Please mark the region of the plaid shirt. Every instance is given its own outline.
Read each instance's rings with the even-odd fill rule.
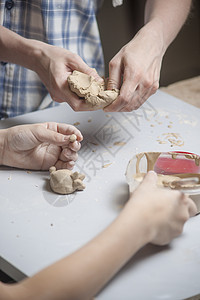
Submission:
[[[0,0],[0,24],[9,29],[26,38],[39,40],[44,42],[50,44],[65,48],[79,55],[90,67],[95,68],[102,76],[104,72],[104,63],[102,49],[95,15],[103,0],[5,0]],[[1,62],[0,65],[0,118],[10,117],[26,113],[40,109],[43,105],[43,101],[48,92],[35,72],[14,64]],[[56,105],[52,100],[48,107]]]

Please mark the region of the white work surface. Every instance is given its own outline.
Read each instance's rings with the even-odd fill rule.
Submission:
[[[67,104],[0,122],[0,128],[8,127],[12,125],[47,121],[65,122],[73,124],[79,122],[78,128],[82,131],[84,138],[75,169],[86,174],[86,190],[67,196],[60,196],[51,192],[49,186],[49,172],[30,172],[4,167],[0,167],[0,180],[1,184],[0,197],[0,268],[18,280],[26,276],[30,276],[46,266],[71,253],[88,241],[107,226],[119,213],[128,196],[128,189],[125,177],[126,167],[130,158],[136,153],[144,151],[170,151],[174,150],[189,151],[200,155],[200,110],[162,92],[158,91],[155,95],[138,110],[130,113],[106,113],[102,111],[90,112],[73,112]],[[148,245],[142,249],[106,287],[95,298],[99,300],[124,299],[161,299],[182,299],[200,293],[200,215],[189,220],[185,226],[183,234],[166,247],[159,247]],[[173,146],[170,133],[176,133],[174,140],[179,146]]]

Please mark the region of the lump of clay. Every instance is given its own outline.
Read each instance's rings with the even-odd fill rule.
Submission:
[[[72,172],[71,170],[65,169],[57,170],[54,166],[49,169],[50,175],[50,183],[51,189],[55,192],[59,194],[68,194],[72,193],[77,190],[80,191],[85,189],[85,184],[84,186],[83,181],[85,177],[85,175],[78,172]]]
[[[71,143],[75,142],[77,140],[77,136],[75,134],[71,134],[73,135],[70,135],[69,140]]]
[[[85,99],[87,103],[98,109],[103,108],[108,105],[112,103],[118,96],[119,94],[119,90],[115,89],[111,90],[105,90],[105,83],[101,83],[96,81],[94,77],[80,72],[75,70],[68,78],[68,83],[70,88],[72,92],[74,92],[80,97]]]

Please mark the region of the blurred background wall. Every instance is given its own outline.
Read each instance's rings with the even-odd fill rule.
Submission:
[[[174,41],[169,47],[164,57],[161,73],[160,86],[165,86],[174,82],[200,75],[200,0],[193,0],[193,7],[190,16]],[[118,52],[120,48],[130,40],[143,25],[143,21],[145,0],[124,0],[124,5],[114,8],[111,0],[104,0],[103,6],[99,12],[97,17],[104,50],[106,72],[106,76],[108,76],[108,65],[111,58]]]

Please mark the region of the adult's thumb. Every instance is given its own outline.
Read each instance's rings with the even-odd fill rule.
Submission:
[[[91,68],[87,65],[87,64],[83,62],[83,63],[79,65],[79,67],[78,71],[79,71],[90,76],[93,76],[94,77],[96,81],[102,82],[104,81],[102,77],[100,77],[96,70],[97,69]]]

